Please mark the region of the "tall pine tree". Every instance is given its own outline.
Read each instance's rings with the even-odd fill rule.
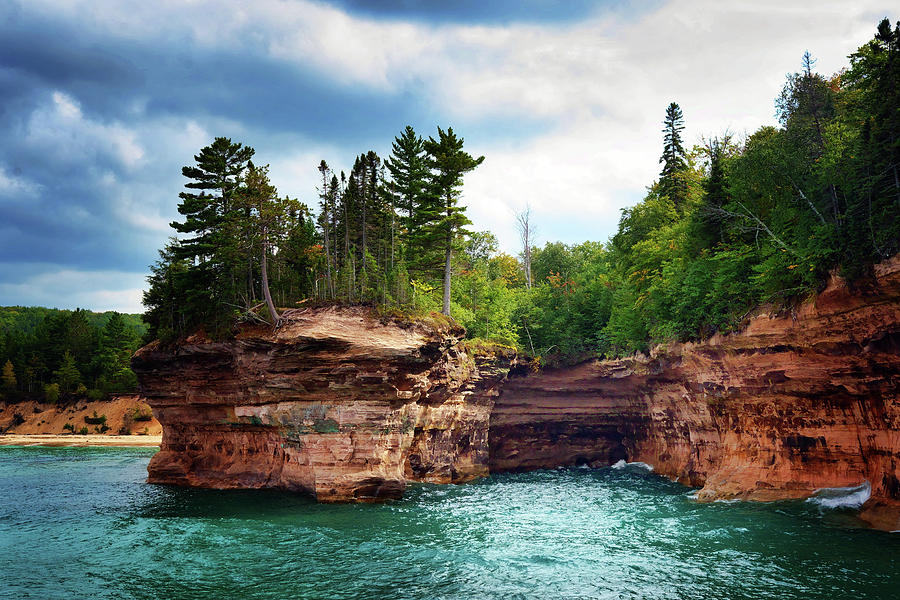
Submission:
[[[442,313],[450,316],[451,259],[454,243],[459,235],[465,232],[463,228],[472,222],[464,215],[465,207],[458,204],[460,197],[464,174],[473,170],[484,161],[484,156],[474,158],[463,150],[464,139],[457,137],[451,127],[445,131],[438,127],[438,140],[431,137],[423,144],[428,155],[428,164],[430,171],[428,194],[422,206],[423,223],[415,239],[421,242],[423,247],[442,248],[444,255],[443,292]]]
[[[659,161],[663,166],[660,175],[659,188],[662,195],[668,196],[677,209],[681,209],[687,197],[687,185],[683,174],[687,169],[686,156],[681,135],[684,127],[682,110],[677,103],[673,102],[667,107],[664,122],[664,144],[663,153]]]
[[[236,222],[243,217],[235,203],[235,196],[241,183],[241,178],[255,150],[224,137],[217,137],[211,145],[204,148],[195,156],[196,166],[184,166],[181,173],[190,180],[185,186],[189,191],[181,192],[178,210],[185,218],[184,223],[172,222],[171,226],[179,233],[190,236],[181,239],[174,249],[176,258],[186,260],[188,265],[183,288],[187,314],[199,317],[198,321],[212,326],[215,331],[230,327],[230,316],[238,299],[240,288],[246,280],[244,270],[251,268],[252,255],[247,255],[247,245],[237,232]],[[252,289],[243,288],[247,299],[252,295]]]

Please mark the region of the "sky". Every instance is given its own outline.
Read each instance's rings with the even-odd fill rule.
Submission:
[[[787,74],[798,71],[804,50],[816,57],[818,72],[829,75],[848,65],[847,56],[873,36],[878,21],[890,14],[891,3],[873,0],[801,2],[766,0],[748,2],[577,0],[316,0],[155,0],[6,0],[0,4],[0,304],[138,312],[149,266],[170,234],[182,185],[181,168],[218,135],[255,147],[257,164],[271,164],[270,176],[280,192],[315,206],[319,161],[348,172],[356,155],[371,149],[387,157],[392,140],[409,123],[426,138],[447,125],[465,139],[465,149],[486,161],[466,178],[462,198],[475,229],[494,231],[504,252],[520,251],[513,215],[530,205],[539,243],[605,240],[615,231],[622,208],[638,202],[659,173],[664,110],[674,100],[683,108],[687,146],[727,130],[740,136],[775,123],[774,103]]]

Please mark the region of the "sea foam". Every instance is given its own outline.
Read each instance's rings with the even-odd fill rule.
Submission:
[[[627,462],[623,459],[610,466],[612,468],[618,470],[631,469],[648,473],[653,471],[653,467],[647,463],[641,462]]]
[[[857,486],[846,487],[826,488],[817,489],[807,500],[824,508],[832,509],[845,508],[858,509],[871,497],[871,485],[868,481],[864,481],[863,483]]]

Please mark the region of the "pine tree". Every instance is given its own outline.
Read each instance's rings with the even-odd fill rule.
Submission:
[[[160,259],[150,267],[151,273],[147,278],[148,285],[142,296],[142,303],[146,308],[143,318],[147,324],[149,339],[158,339],[168,342],[188,334],[189,319],[184,300],[186,292],[184,288],[188,266],[187,261],[176,256],[178,241],[171,237],[165,247],[158,251]],[[197,324],[196,317],[191,317],[190,322]]]
[[[336,180],[326,162],[322,160],[318,169],[322,176],[322,187],[320,191],[320,202],[319,225],[322,230],[326,263],[326,275],[327,297],[335,299],[335,289],[332,272],[334,251],[333,246],[333,235],[334,215],[336,206]]]
[[[193,191],[180,192],[179,213],[185,216],[184,223],[172,222],[171,226],[179,233],[194,236],[180,240],[174,248],[176,258],[186,260],[188,265],[183,292],[186,310],[192,321],[212,325],[214,330],[230,328],[229,315],[239,296],[239,281],[244,282],[246,269],[251,269],[253,257],[245,240],[240,239],[238,220],[245,216],[235,204],[235,195],[239,188],[242,175],[254,153],[253,148],[234,143],[229,138],[219,137],[195,156],[196,166],[184,166],[181,173],[190,180],[185,187]],[[252,289],[244,288],[247,300],[252,296]]]
[[[54,378],[59,385],[60,389],[64,394],[73,391],[81,381],[81,374],[76,366],[74,357],[70,352],[66,351],[64,355],[62,363],[59,369],[53,373]]]
[[[248,230],[247,237],[255,241],[254,253],[260,256],[260,281],[261,291],[273,323],[277,324],[280,318],[274,303],[269,282],[269,258],[273,248],[277,246],[279,241],[287,236],[286,226],[289,221],[289,215],[301,208],[300,203],[288,198],[279,198],[275,187],[271,184],[268,174],[268,165],[257,167],[250,161],[244,179],[245,184],[238,193],[238,201],[248,216],[247,220],[241,225]]]
[[[413,232],[416,226],[415,213],[424,196],[428,175],[428,169],[424,144],[424,140],[416,134],[412,126],[407,125],[402,134],[396,137],[392,145],[392,155],[386,162],[393,184],[392,196],[396,199],[394,203],[399,209],[402,215],[402,223],[407,232]]]
[[[450,316],[451,259],[454,242],[459,235],[466,232],[463,228],[472,222],[464,215],[465,207],[458,205],[464,174],[473,170],[484,161],[484,156],[474,158],[463,150],[464,139],[457,137],[451,127],[445,131],[438,127],[438,140],[431,137],[424,144],[427,153],[430,178],[427,197],[422,207],[422,225],[416,239],[426,248],[431,247],[443,249],[444,255],[443,294],[442,313]]]
[[[15,390],[17,385],[17,381],[12,360],[7,360],[2,369],[2,375],[0,375],[0,383],[5,392],[11,392]]]
[[[677,103],[673,102],[667,107],[664,123],[664,144],[663,153],[659,161],[663,166],[660,175],[659,187],[661,194],[669,197],[676,207],[680,209],[687,197],[687,187],[683,175],[687,168],[686,155],[683,145],[681,134],[684,128],[682,111]]]

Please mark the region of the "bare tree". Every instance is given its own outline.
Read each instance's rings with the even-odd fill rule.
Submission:
[[[526,288],[530,289],[532,285],[531,260],[533,243],[536,230],[531,218],[531,210],[530,205],[526,205],[525,209],[519,212],[515,215],[517,229],[519,232],[523,247],[523,258]]]

